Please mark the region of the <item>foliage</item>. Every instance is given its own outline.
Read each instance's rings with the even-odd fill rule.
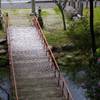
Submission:
[[[96,7],[95,9],[94,7],[94,23],[100,23],[100,7]],[[89,9],[84,9],[84,16],[88,17],[89,20]]]
[[[57,15],[61,15],[59,8],[56,6],[55,8],[54,6],[54,11],[55,11]]]
[[[82,55],[80,55],[81,59],[80,57],[81,62],[79,61],[78,60],[78,64],[76,60],[72,61],[68,61],[71,63],[72,62],[76,63],[68,69],[70,69],[70,71],[74,72],[76,70],[77,73],[78,69],[80,69],[80,67],[83,68],[82,66],[84,61],[88,61],[84,63],[85,65],[87,74],[86,85],[88,92],[87,90],[87,94],[91,99],[92,100],[98,100],[99,97],[100,99],[100,86],[98,86],[98,84],[100,81],[99,79],[100,75],[100,64],[96,63],[96,64],[93,63],[93,59],[91,55],[90,48],[91,50],[91,35],[89,31],[89,25],[87,20],[79,20],[81,21],[72,22],[72,23],[69,27],[67,33],[69,37],[76,46],[78,50],[80,49],[82,54],[83,51],[84,53],[85,59],[83,59]],[[100,40],[99,42],[100,38],[100,23],[98,22],[99,23],[95,23],[95,33],[97,48],[97,53],[96,55],[100,57],[99,54],[100,56]],[[74,73],[73,75],[75,76],[76,74]],[[85,55],[88,54],[88,56]],[[77,68],[76,66],[77,63]],[[68,65],[68,62],[67,63]]]
[[[78,20],[80,21],[75,21],[70,24],[67,31],[67,34],[72,41],[76,46],[78,48],[83,50],[87,50],[91,48],[91,38],[89,30],[89,25],[87,21],[88,20]]]
[[[2,68],[4,67],[0,68],[0,78],[8,77],[9,70],[6,68]]]
[[[98,87],[98,85],[100,77],[100,64],[98,64],[94,65],[92,62],[93,59],[91,55],[91,36],[89,26],[89,19],[84,19],[82,20],[72,22],[71,20],[67,29],[67,31],[59,31],[59,28],[56,30],[55,31],[51,29],[52,30],[49,34],[49,32],[45,32],[45,34],[50,45],[58,47],[60,46],[61,48],[64,44],[65,45],[69,44],[69,42],[73,42],[76,46],[76,48],[72,51],[61,51],[58,55],[60,57],[56,59],[58,59],[58,63],[62,69],[63,71],[72,76],[73,79],[76,80],[76,76],[77,72],[81,71],[81,70],[85,71],[87,76],[85,82],[86,88],[88,89],[87,94],[89,96],[95,100],[99,100],[97,95],[100,93],[100,87]],[[97,56],[99,56],[100,58],[100,20],[99,13],[100,14],[97,9],[100,9],[98,6],[96,9],[95,7],[95,32],[97,48]],[[59,10],[57,8],[53,8],[55,9],[55,12],[59,13]],[[63,52],[63,56],[60,56],[59,55],[62,55]],[[98,14],[96,14],[97,12]],[[54,54],[56,55],[58,54]],[[97,99],[94,99],[95,98]]]
[[[7,55],[4,55],[0,56],[0,67],[6,67],[8,63]]]
[[[88,75],[87,80],[87,85],[86,83],[87,87],[87,94],[91,99],[92,100],[100,100],[97,98],[100,98],[100,64],[96,63],[97,64],[93,64],[91,60],[93,59],[90,59],[90,64],[87,71]]]
[[[97,96],[100,90],[98,90],[98,85],[97,85],[99,81],[100,81],[98,76],[100,76],[99,72],[100,68],[97,64],[95,68],[93,64],[92,65],[91,62],[93,62],[89,60],[92,60],[90,49],[91,49],[91,35],[89,31],[89,25],[87,20],[85,19],[86,20],[82,20],[71,22],[67,30],[68,31],[63,32],[59,32],[52,34],[53,33],[49,34],[51,33],[46,33],[46,36],[50,44],[54,45],[52,46],[56,46],[59,45],[60,46],[64,44],[65,44],[69,43],[67,42],[68,40],[72,42],[76,45],[76,51],[78,50],[81,50],[77,52],[75,52],[75,51],[70,53],[65,54],[64,56],[59,58],[58,61],[58,62],[61,67],[63,71],[67,72],[67,74],[71,75],[71,76],[73,80],[77,80],[76,78],[77,72],[81,71],[82,70],[86,72],[87,76],[85,80],[87,89],[88,89],[87,93],[87,97],[88,96],[94,99],[95,98],[98,98],[98,96]],[[100,23],[96,23],[95,26],[95,32],[97,47],[98,47],[97,51],[100,56],[100,40],[99,42],[100,38]],[[95,91],[94,93],[94,89],[95,87]],[[95,100],[99,100],[97,99],[95,99]],[[89,65],[89,61],[90,63]],[[90,64],[91,64],[91,65],[90,67]]]
[[[77,51],[69,52],[65,53],[63,57],[61,57],[58,59],[58,63],[60,66],[60,67],[62,70],[63,71],[67,73],[67,76],[69,73],[69,77],[73,80],[74,80],[74,81],[78,79],[76,77],[78,72],[82,71],[86,71],[87,70],[88,62],[89,59],[88,58],[89,55],[87,54],[82,54],[82,52],[80,51],[75,50]]]
[[[99,48],[100,46],[100,22],[97,23],[96,22],[94,27],[95,29],[96,41],[97,48]]]

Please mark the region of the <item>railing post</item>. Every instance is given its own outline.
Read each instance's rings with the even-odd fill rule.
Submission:
[[[69,91],[67,94],[67,100],[69,100]]]
[[[60,71],[58,71],[58,86],[60,86]]]
[[[64,82],[62,82],[62,97],[64,94]]]
[[[54,76],[56,79],[56,68],[54,71]]]
[[[53,54],[50,48],[49,47],[48,43],[43,33],[43,31],[42,31],[40,26],[36,18],[35,20],[36,22],[34,23],[37,23],[35,26],[37,30],[41,30],[37,32],[39,32],[39,36],[40,36],[42,40],[43,38],[43,41],[44,45],[43,45],[46,50],[46,55],[50,57],[50,58],[47,59],[51,62],[53,62],[49,65],[53,68],[54,74],[54,76],[57,80],[57,85],[61,88],[61,92],[62,96],[65,96],[67,100],[74,100],[72,97],[72,96],[68,88],[67,87],[68,87],[64,78],[60,72],[60,69]],[[64,89],[66,88],[67,90]]]
[[[48,54],[48,52],[46,48],[46,57]]]

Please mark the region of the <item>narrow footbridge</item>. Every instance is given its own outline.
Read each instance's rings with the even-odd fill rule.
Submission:
[[[72,95],[62,74],[61,73],[53,54],[49,46],[41,28],[38,22],[36,17],[33,17],[32,22],[32,26],[29,21],[28,23],[27,17],[18,17],[17,19],[16,15],[14,20],[14,16],[11,16],[10,19],[7,32],[8,47],[9,55],[9,60],[11,67],[10,66],[13,93],[13,96],[11,100],[74,100],[72,97]],[[24,23],[27,21],[27,24]]]

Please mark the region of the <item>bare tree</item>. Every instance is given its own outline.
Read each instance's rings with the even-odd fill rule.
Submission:
[[[86,2],[86,8],[88,8],[89,0],[84,1]]]
[[[65,31],[66,29],[66,25],[64,13],[63,9],[64,9],[63,5],[61,1],[62,0],[57,1],[55,2],[59,9],[61,13],[63,22],[63,27]],[[67,3],[67,2],[66,1],[66,3]]]
[[[94,0],[94,6],[96,9],[97,5],[97,0]]]
[[[83,16],[83,0],[80,0],[79,2],[79,6],[78,11],[81,16]]]

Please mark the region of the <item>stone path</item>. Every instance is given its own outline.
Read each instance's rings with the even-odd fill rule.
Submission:
[[[57,85],[56,79],[54,77],[54,72],[51,67],[51,63],[48,60],[48,56],[46,56],[46,52],[43,47],[43,45],[39,36],[38,35],[36,28],[31,26],[30,24],[30,20],[23,14],[24,17],[21,16],[21,14],[17,15],[18,16],[11,14],[10,18],[10,22],[9,33],[10,41],[12,52],[13,59],[14,65],[15,76],[17,84],[17,88],[19,100],[66,100],[64,99],[66,98],[62,97],[60,89]]]

